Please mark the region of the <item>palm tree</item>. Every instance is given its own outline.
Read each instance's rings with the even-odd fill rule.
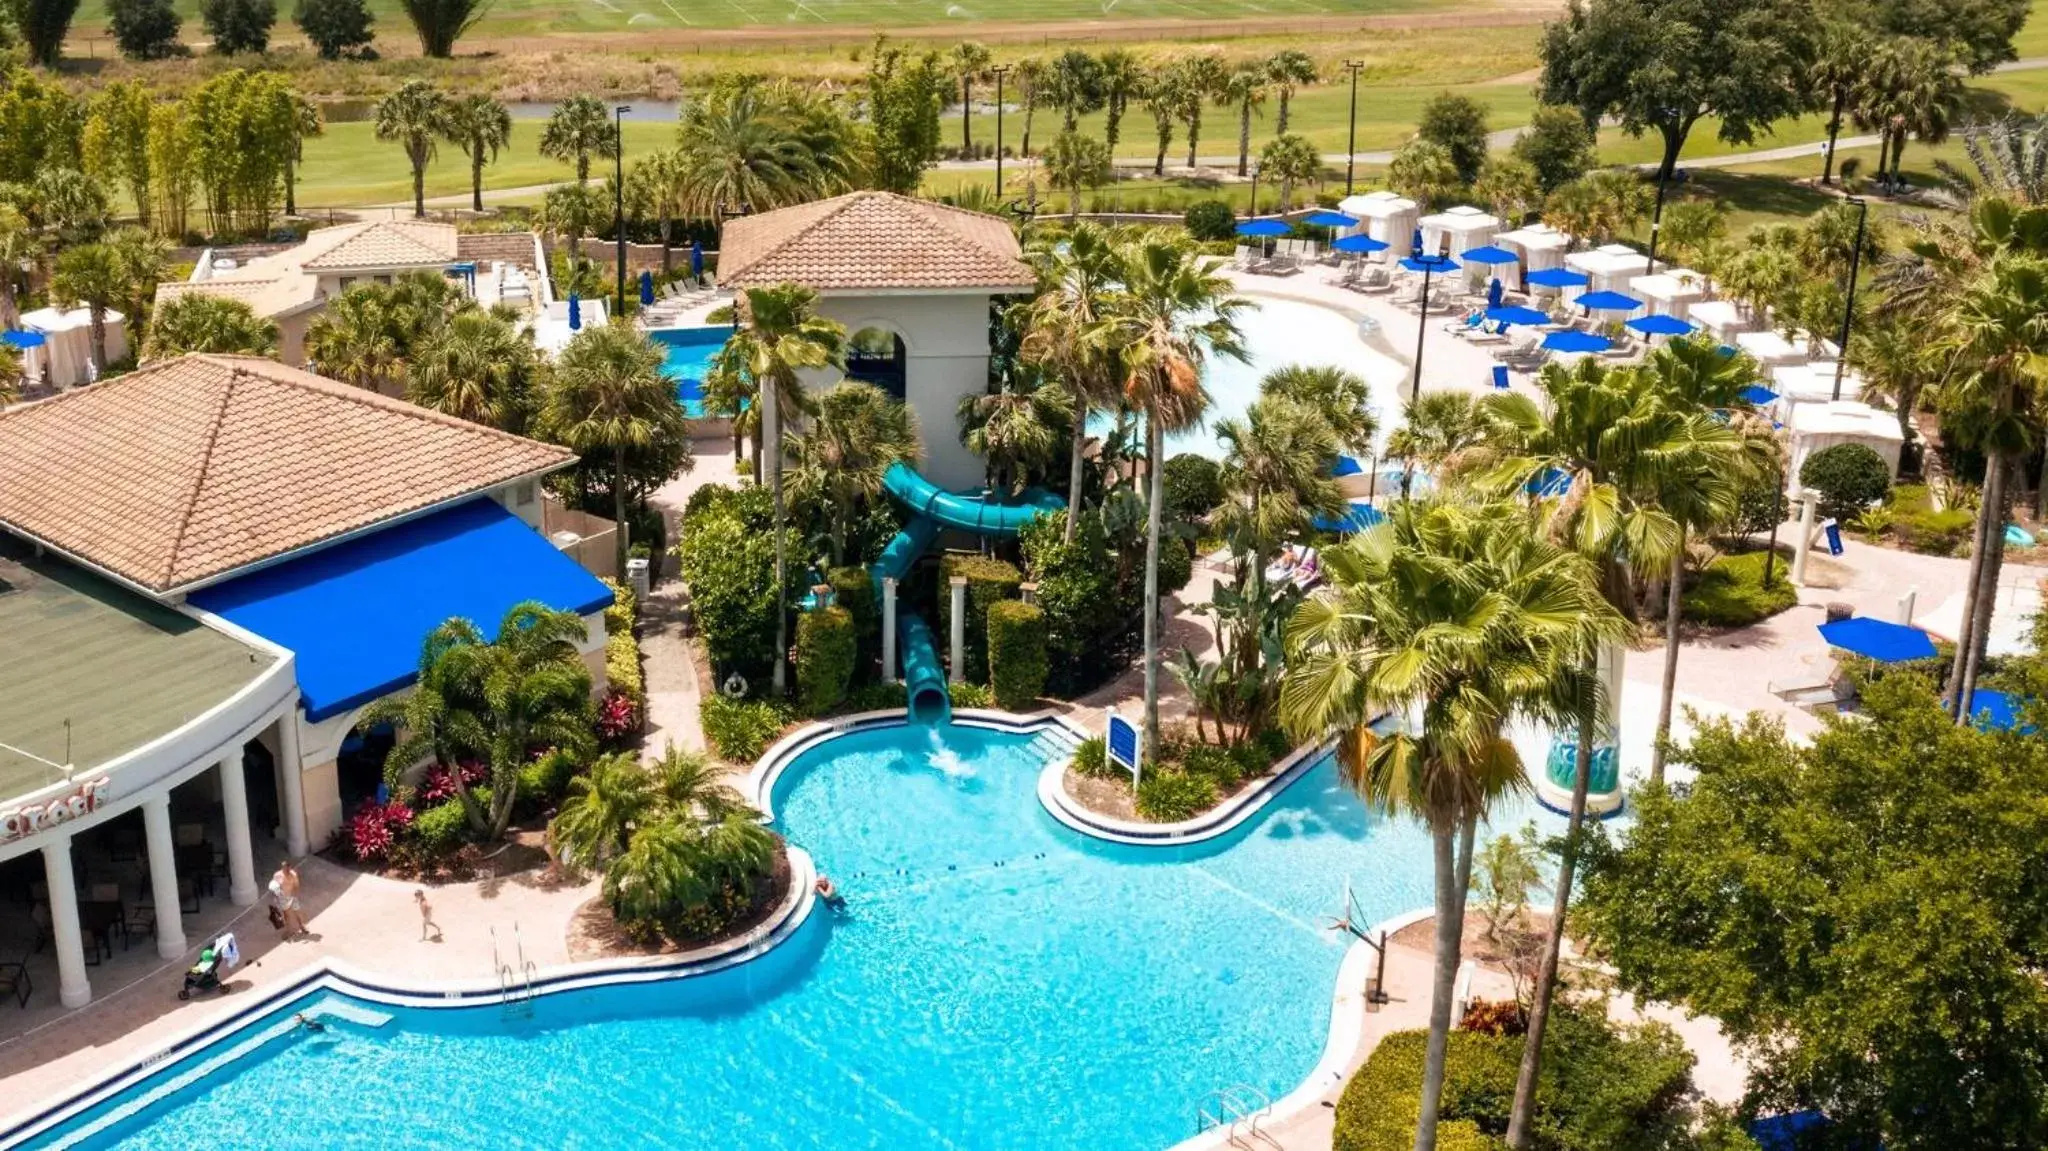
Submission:
[[[619,133],[608,108],[594,96],[580,95],[571,97],[557,105],[543,130],[539,144],[540,155],[574,165],[578,184],[588,182],[591,157],[610,158],[617,154],[620,146]]]
[[[1145,82],[1142,91],[1146,108],[1153,118],[1155,127],[1156,152],[1153,172],[1156,177],[1164,177],[1166,160],[1180,116],[1181,102],[1177,71],[1171,67],[1156,68]]]
[[[1022,126],[1019,153],[1021,157],[1028,158],[1032,154],[1030,145],[1035,111],[1042,97],[1048,68],[1042,58],[1028,56],[1017,61],[1014,67],[1014,77],[1017,87],[1018,98],[1022,106]]]
[[[772,493],[776,553],[775,588],[787,588],[785,514],[783,472],[782,410],[785,404],[803,413],[811,408],[798,372],[835,367],[843,370],[847,331],[841,323],[818,315],[816,291],[793,283],[745,289],[735,302],[737,327],[723,352],[730,364],[759,386],[765,449],[769,454],[768,475]],[[785,691],[788,644],[787,604],[778,603],[773,687],[778,697]]]
[[[1084,490],[1083,478],[1087,420],[1091,411],[1115,402],[1120,362],[1114,349],[1099,346],[1088,335],[1102,317],[1103,302],[1121,273],[1120,255],[1106,230],[1092,223],[1076,224],[1063,241],[1035,241],[1025,255],[1037,273],[1038,292],[1016,317],[1023,330],[1019,345],[1023,361],[1059,380],[1072,398],[1069,491],[1065,539],[1071,544],[1078,526]]]
[[[131,225],[116,229],[107,235],[104,242],[111,251],[117,269],[127,289],[118,302],[132,324],[140,324],[169,265],[172,249],[168,240],[150,229]]]
[[[20,383],[22,376],[22,362],[19,352],[10,345],[0,344],[0,408],[18,402],[20,395]]]
[[[1280,184],[1279,212],[1283,215],[1290,211],[1292,191],[1296,183],[1319,180],[1322,172],[1321,155],[1306,138],[1298,135],[1281,135],[1268,142],[1261,153],[1261,173]]]
[[[1836,144],[1844,118],[1869,66],[1873,47],[1870,36],[1857,22],[1846,19],[1830,19],[1823,24],[1818,50],[1812,63],[1809,78],[1813,91],[1826,102],[1829,114],[1826,124],[1827,140],[1821,184],[1833,185]]]
[[[1169,81],[1175,93],[1175,104],[1178,116],[1187,129],[1187,167],[1197,168],[1197,153],[1205,103],[1223,88],[1230,74],[1221,60],[1214,55],[1203,53],[1182,58],[1172,68]]]
[[[379,390],[382,384],[393,377],[402,363],[400,348],[389,317],[389,294],[372,286],[356,286],[329,302],[310,323],[304,345],[307,358],[320,373],[369,390]]]
[[[516,433],[523,430],[529,403],[528,388],[534,374],[535,349],[529,337],[489,312],[472,308],[457,313],[429,334],[411,354],[407,365],[407,398],[413,403],[465,420]]]
[[[1240,178],[1248,175],[1253,112],[1265,102],[1268,95],[1269,73],[1261,63],[1247,62],[1239,65],[1228,72],[1215,92],[1218,105],[1237,108],[1238,114],[1238,158],[1236,172]]]
[[[1120,285],[1104,301],[1103,316],[1090,334],[1097,347],[1117,350],[1125,370],[1125,402],[1146,414],[1149,482],[1144,633],[1145,747],[1152,752],[1159,746],[1158,681],[1160,632],[1158,574],[1163,502],[1163,442],[1167,433],[1199,424],[1209,399],[1199,380],[1201,365],[1212,354],[1243,360],[1246,354],[1234,317],[1249,304],[1236,296],[1231,281],[1217,271],[1217,262],[1179,245],[1155,239],[1136,242],[1121,251]]]
[[[1927,341],[1921,333],[1902,323],[1879,323],[1865,326],[1854,333],[1849,351],[1850,361],[1864,380],[1866,394],[1880,397],[1893,406],[1897,416],[1902,442],[1911,443],[1918,437],[1913,418],[1922,392],[1936,377],[1937,369]]]
[[[1094,56],[1080,49],[1069,49],[1055,58],[1047,68],[1042,86],[1043,99],[1049,105],[1062,113],[1062,132],[1074,132],[1080,115],[1095,111],[1103,106],[1104,100],[1101,66]]]
[[[1484,425],[1474,396],[1467,392],[1451,390],[1425,391],[1404,406],[1403,422],[1389,433],[1386,449],[1387,458],[1402,461],[1411,474],[1417,468],[1441,481],[1464,471],[1484,440]]]
[[[0,330],[14,329],[19,321],[17,298],[18,279],[26,267],[43,256],[43,248],[35,229],[25,215],[11,205],[0,204]]]
[[[1375,808],[1416,817],[1428,827],[1434,844],[1436,951],[1427,1047],[1414,1147],[1434,1149],[1476,823],[1504,796],[1525,785],[1524,768],[1505,727],[1518,716],[1554,717],[1557,679],[1599,642],[1621,635],[1622,623],[1601,597],[1589,561],[1541,536],[1511,505],[1419,500],[1396,503],[1387,521],[1323,553],[1328,587],[1298,606],[1287,630],[1287,660],[1279,706],[1284,725],[1299,739],[1336,737],[1339,766],[1347,783]],[[1380,736],[1371,725],[1389,711],[1401,721],[1391,734]]]
[[[145,361],[168,358],[193,352],[273,357],[277,353],[279,330],[275,323],[259,316],[244,301],[201,294],[185,294],[170,298],[157,307],[149,321],[142,357]]]
[[[752,815],[751,810],[740,793],[726,782],[726,769],[699,752],[676,748],[672,742],[665,745],[663,754],[651,767],[660,804],[667,811],[706,823],[719,823],[734,815]]]
[[[816,414],[809,431],[788,436],[787,447],[793,466],[789,476],[791,492],[799,502],[829,508],[832,562],[836,566],[846,563],[848,538],[859,505],[883,498],[883,476],[897,461],[915,463],[920,439],[915,417],[908,407],[872,384],[848,379],[816,396]]]
[[[605,451],[610,453],[615,533],[615,571],[624,573],[627,561],[626,504],[628,450],[688,437],[687,423],[674,385],[663,372],[664,353],[643,335],[622,323],[584,329],[560,353],[544,389],[542,422],[554,438],[580,453]]]
[[[1291,99],[1298,87],[1314,84],[1319,78],[1313,59],[1306,53],[1296,49],[1282,49],[1266,60],[1265,66],[1269,80],[1275,87],[1278,97],[1278,107],[1275,130],[1278,135],[1288,134]]]
[[[992,62],[992,55],[986,46],[974,41],[969,40],[956,43],[951,51],[951,60],[954,72],[959,79],[962,122],[962,159],[973,159],[971,131],[972,111],[972,89],[975,81],[986,78]]]
[[[1102,53],[1099,59],[1099,73],[1105,113],[1103,142],[1113,157],[1120,139],[1121,122],[1133,97],[1145,89],[1145,73],[1137,58],[1126,49],[1112,48]]]
[[[778,107],[756,89],[719,94],[689,106],[679,125],[681,203],[688,212],[717,220],[740,210],[764,211],[804,201],[821,190],[817,159]]]
[[[672,272],[672,232],[674,222],[685,214],[684,192],[685,188],[683,156],[679,148],[656,149],[638,161],[628,172],[630,195],[656,216],[662,249],[662,272],[665,277]]]
[[[1223,479],[1227,500],[1214,519],[1214,525],[1229,543],[1236,561],[1238,586],[1248,585],[1245,636],[1263,635],[1261,616],[1268,599],[1265,572],[1267,562],[1288,540],[1299,538],[1312,529],[1316,516],[1339,514],[1345,501],[1331,472],[1340,446],[1332,424],[1313,403],[1282,392],[1267,390],[1241,417],[1220,422],[1216,439],[1224,446]],[[1237,677],[1255,674],[1265,655],[1257,641],[1237,644]]]
[[[108,365],[105,327],[107,311],[126,298],[131,286],[121,259],[113,247],[105,243],[91,243],[69,248],[57,256],[49,287],[51,295],[65,308],[83,306],[89,309],[89,336],[94,366],[103,373]]]
[[[567,238],[571,276],[583,258],[581,243],[582,237],[593,232],[605,212],[597,190],[583,184],[564,184],[549,189],[544,195],[538,222],[542,233]]]
[[[1372,406],[1371,386],[1362,376],[1333,365],[1290,364],[1268,371],[1259,384],[1261,395],[1288,399],[1316,413],[1331,429],[1339,451],[1356,457],[1371,454],[1379,422]],[[1467,393],[1444,393],[1463,396]]]
[[[411,168],[415,217],[424,217],[424,179],[426,167],[437,155],[437,139],[449,136],[449,102],[446,95],[425,81],[413,79],[377,103],[375,113],[375,136],[382,140],[395,140],[401,143]]]
[[[288,104],[290,120],[290,144],[284,156],[285,216],[297,216],[295,198],[297,167],[303,160],[304,140],[323,135],[324,123],[318,106],[294,90],[289,90],[284,94]],[[145,214],[142,222],[146,225],[148,221]]]
[[[1057,136],[1045,153],[1044,162],[1048,178],[1053,183],[1069,191],[1069,225],[1078,223],[1083,188],[1096,188],[1113,177],[1111,158],[1107,146],[1100,141],[1068,129]]]
[[[1403,144],[1395,153],[1389,165],[1387,176],[1389,186],[1402,195],[1426,207],[1433,207],[1461,193],[1463,186],[1450,152],[1438,143],[1417,137]],[[1546,205],[1545,219],[1557,218],[1556,226],[1565,230],[1569,214]],[[1551,201],[1562,200],[1575,181],[1552,192]]]
[[[487,163],[495,162],[501,150],[509,146],[512,129],[511,117],[505,105],[491,96],[479,93],[456,98],[447,110],[447,129],[450,139],[462,149],[469,160],[472,188],[472,209],[479,213],[483,211],[483,172]]]
[[[633,752],[625,751],[602,756],[592,763],[587,774],[571,777],[568,794],[549,826],[549,837],[560,859],[573,867],[589,870],[598,868],[627,851],[634,829],[648,820],[660,801],[653,776]]]
[[[1024,483],[1029,473],[1051,462],[1058,450],[1061,428],[1078,418],[1073,395],[1062,385],[1042,380],[1033,372],[1010,373],[1000,385],[985,393],[962,396],[957,406],[960,441],[969,451],[984,459],[991,490],[1000,497],[1010,496]]]

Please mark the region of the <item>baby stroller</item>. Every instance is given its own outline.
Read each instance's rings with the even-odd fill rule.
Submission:
[[[182,988],[178,994],[179,1000],[189,1000],[195,992],[207,992],[221,990],[221,975],[239,964],[239,949],[233,933],[223,933],[202,949],[198,960],[185,974]]]

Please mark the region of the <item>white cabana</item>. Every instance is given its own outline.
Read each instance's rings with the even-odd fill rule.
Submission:
[[[1522,257],[1522,273],[1560,267],[1572,239],[1566,234],[1546,224],[1536,223],[1497,234],[1492,241],[1496,245],[1518,252]]]
[[[1372,257],[1386,262],[1408,255],[1419,210],[1416,202],[1385,190],[1346,197],[1339,204],[1339,210],[1360,220],[1359,226],[1340,230],[1340,234],[1365,234],[1390,246],[1387,250]]]
[[[1749,331],[1735,334],[1733,345],[1751,356],[1768,370],[1785,365],[1803,364],[1810,360],[1808,353],[1775,331]]]
[[[1885,460],[1895,480],[1903,442],[1896,415],[1857,401],[1801,403],[1786,424],[1790,434],[1790,464],[1787,475],[1789,493],[1796,500],[1804,497],[1797,478],[1805,462],[1813,453],[1844,443],[1860,443],[1869,447]]]
[[[32,368],[39,374],[47,367],[49,382],[60,387],[74,387],[94,381],[104,373],[105,365],[93,363],[90,333],[90,310],[83,307],[66,311],[47,306],[24,314],[19,318],[22,329],[44,333],[47,343],[37,350],[38,357]],[[127,355],[128,347],[125,335],[125,318],[118,312],[109,309],[104,316],[106,354],[109,360],[118,361]]]
[[[1587,274],[1591,279],[1588,291],[1605,291],[1628,292],[1634,279],[1647,273],[1649,259],[1642,253],[1624,244],[1609,244],[1583,252],[1571,253],[1563,258],[1567,267]]]
[[[1686,317],[1725,344],[1733,344],[1737,335],[1751,329],[1751,322],[1735,302],[1725,299],[1708,299],[1689,304]]]
[[[1775,366],[1769,369],[1771,390],[1780,395],[1773,408],[1776,418],[1790,427],[1801,408],[1835,401],[1835,377],[1837,361],[1809,361]],[[1842,375],[1839,399],[1844,402],[1860,400],[1864,382],[1855,370],[1844,368]]]
[[[1644,300],[1650,314],[1661,314],[1690,320],[1690,308],[1705,299],[1708,279],[1701,273],[1690,269],[1673,267],[1658,273],[1637,277],[1630,284],[1630,294]]]
[[[1421,217],[1416,223],[1422,232],[1423,247],[1425,254],[1445,254],[1456,260],[1463,251],[1489,244],[1500,228],[1500,219],[1478,208],[1468,205],[1458,205],[1441,212]]]
[[[607,319],[606,303],[601,299],[578,299],[578,328],[572,329],[569,322],[569,300],[555,300],[548,303],[534,321],[534,335],[536,347],[550,356],[558,354],[580,330],[605,326]]]

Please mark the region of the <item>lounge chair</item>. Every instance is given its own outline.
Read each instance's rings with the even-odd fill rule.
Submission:
[[[1253,262],[1252,250],[1249,245],[1238,244],[1235,249],[1232,261],[1232,267],[1242,270],[1248,270]]]
[[[1834,659],[1828,659],[1811,670],[1781,681],[1769,681],[1766,688],[1770,693],[1804,710],[1819,712],[1838,711],[1855,697],[1854,687],[1841,673],[1839,665]]]
[[[25,1009],[33,988],[27,965],[28,957],[25,953],[19,961],[0,963],[0,995],[11,995],[15,997],[20,1008]]]
[[[1370,293],[1392,292],[1394,286],[1391,274],[1384,264],[1372,264],[1365,268],[1359,277],[1356,286],[1357,290]]]
[[[1299,589],[1308,590],[1320,581],[1321,577],[1318,548],[1306,547],[1301,552],[1290,578],[1292,583]]]

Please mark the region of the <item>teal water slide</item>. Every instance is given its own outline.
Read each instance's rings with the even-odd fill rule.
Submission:
[[[1047,490],[1031,489],[1016,503],[992,503],[984,493],[954,493],[938,487],[909,466],[898,461],[884,474],[884,489],[911,512],[911,517],[870,568],[878,603],[886,577],[902,582],[942,529],[953,529],[996,538],[1013,538],[1026,523],[1043,513],[1064,509],[1065,501]],[[918,723],[939,724],[951,716],[945,669],[940,661],[931,627],[921,615],[898,608],[897,643],[910,718]]]

